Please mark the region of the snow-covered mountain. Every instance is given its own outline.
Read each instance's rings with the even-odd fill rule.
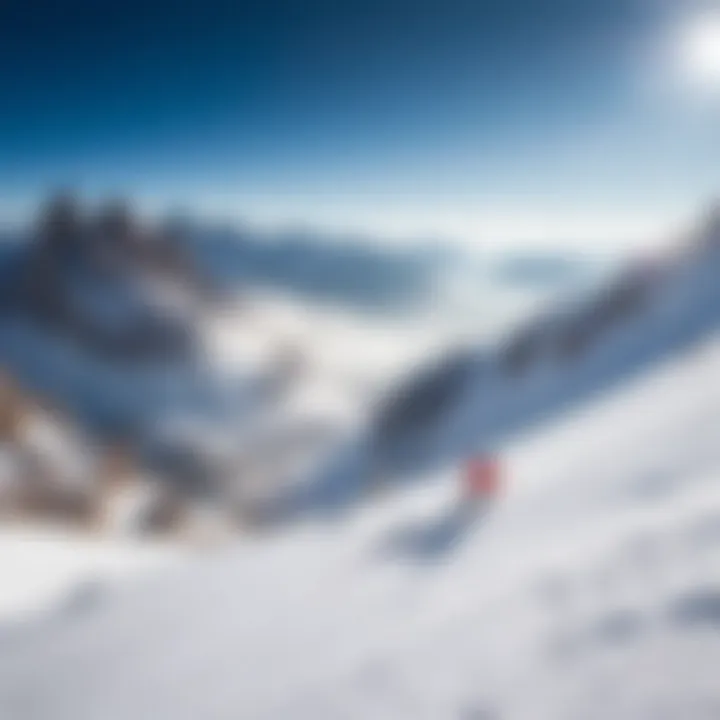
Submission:
[[[674,255],[628,267],[611,282],[533,318],[495,348],[473,348],[444,360],[440,346],[424,348],[442,359],[379,402],[377,415],[356,412],[369,405],[351,401],[338,413],[338,390],[328,392],[331,362],[326,356],[319,385],[308,376],[268,415],[250,404],[259,423],[241,427],[250,446],[277,451],[277,418],[301,417],[305,429],[310,405],[346,428],[325,447],[340,449],[323,473],[307,467],[295,484],[278,488],[262,505],[284,521],[275,534],[247,536],[222,554],[173,566],[141,581],[113,583],[97,560],[74,574],[78,591],[41,618],[6,626],[0,646],[0,716],[59,720],[93,718],[332,718],[575,718],[715,717],[720,704],[717,682],[720,548],[719,433],[720,226],[710,223]],[[467,456],[480,453],[500,459],[502,495],[486,508],[463,501],[458,482]],[[236,345],[232,326],[208,329],[229,366],[263,357],[262,342]],[[252,314],[263,329],[283,316],[286,329],[299,319],[274,299],[255,304]]]
[[[569,302],[552,305],[543,315],[531,317],[525,325],[511,332],[496,348],[464,351],[445,358],[390,395],[366,433],[308,486],[289,499],[281,513],[341,509],[360,501],[366,495],[372,478],[380,474],[385,485],[406,479],[412,483],[423,473],[477,453],[493,453],[509,440],[559,412],[565,411],[702,339],[720,325],[720,223],[712,220],[674,254],[629,265],[595,290]]]
[[[538,294],[510,300],[492,288],[490,265],[427,247],[390,250],[346,240],[329,241],[295,233],[268,237],[185,222],[153,227],[138,221],[127,208],[116,204],[89,215],[69,198],[61,198],[48,206],[30,237],[4,241],[1,254],[0,363],[27,389],[59,406],[103,442],[131,442],[143,461],[185,492],[222,498],[226,507],[247,494],[276,494],[278,480],[294,482],[314,475],[318,465],[358,433],[387,388],[421,361],[464,337],[480,343],[527,309]]]
[[[420,314],[415,321],[350,315],[331,306],[269,291],[266,282],[293,281],[307,270],[297,256],[340,280],[356,266],[361,285],[380,268],[405,267],[410,276],[428,279],[432,263],[421,253],[418,265],[403,265],[401,255],[348,248],[322,248],[303,238],[284,239],[269,249],[235,234],[199,236],[186,227],[187,235],[169,241],[168,230],[148,231],[121,208],[112,207],[93,222],[81,224],[72,205],[52,206],[35,243],[24,248],[0,325],[0,359],[23,383],[65,405],[91,429],[132,440],[141,458],[183,492],[258,518],[284,521],[360,503],[378,479],[386,488],[475,453],[492,451],[533,424],[684,348],[714,328],[720,318],[717,277],[720,264],[716,225],[710,223],[676,256],[630,265],[582,292],[572,282],[546,295],[544,312],[527,315],[524,327],[500,334],[522,310],[507,312],[491,333],[487,322],[453,324],[456,306],[444,307],[439,290],[436,315]],[[450,254],[433,260],[441,271],[433,281],[436,290],[459,260]],[[548,270],[537,258],[523,263],[516,257],[509,267],[535,276]],[[464,313],[481,315],[480,303],[464,300]],[[573,275],[568,265],[553,261],[549,271]]]
[[[335,524],[306,524],[273,537],[244,541],[224,555],[180,567],[118,589],[97,587],[83,603],[71,604],[39,623],[12,628],[0,647],[0,715],[60,720],[135,718],[159,720],[259,718],[492,718],[551,720],[596,718],[715,717],[720,701],[717,679],[720,548],[720,449],[716,441],[720,426],[720,344],[712,332],[633,380],[551,422],[533,426],[503,447],[504,492],[487,515],[458,512],[456,464],[432,473],[410,492],[390,495]],[[672,292],[663,307],[681,308],[685,293]],[[687,331],[682,324],[671,335],[676,339]]]
[[[203,272],[225,287],[250,286],[278,290],[315,301],[322,301],[368,311],[408,308],[426,301],[433,288],[441,265],[451,259],[447,253],[429,246],[415,244],[407,248],[383,248],[379,243],[352,237],[325,237],[306,231],[292,231],[259,233],[248,228],[240,230],[229,227],[216,227],[186,220],[170,222],[169,226],[196,261]]]

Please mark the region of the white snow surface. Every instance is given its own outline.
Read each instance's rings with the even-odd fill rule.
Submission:
[[[720,392],[720,339],[710,339],[558,420],[528,431],[502,450],[505,492],[485,516],[454,516],[459,467],[451,465],[414,490],[381,498],[336,522],[298,525],[277,536],[244,539],[230,550],[121,585],[101,586],[77,607],[71,604],[32,622],[8,624],[0,637],[0,717],[10,720],[180,720],[281,719],[456,719],[712,718],[720,716]]]
[[[0,528],[0,635],[3,628],[40,619],[82,596],[85,592],[102,584],[107,586],[126,582],[129,578],[180,562],[183,556],[177,547],[166,544],[92,537],[60,527],[27,524],[7,524]]]

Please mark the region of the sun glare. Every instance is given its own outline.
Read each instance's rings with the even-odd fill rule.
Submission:
[[[720,91],[720,10],[709,14],[696,18],[687,25],[682,35],[680,48],[682,68],[688,80],[703,87]]]

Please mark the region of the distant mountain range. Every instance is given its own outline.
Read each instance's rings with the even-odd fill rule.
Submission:
[[[441,284],[456,272],[471,273],[479,285],[489,283],[513,290],[524,289],[531,291],[572,284],[586,278],[589,261],[578,255],[541,253],[472,251],[455,245],[420,241],[399,247],[373,240],[351,237],[337,238],[303,232],[267,234],[225,227],[215,228],[190,221],[170,223],[171,233],[179,236],[203,273],[226,287],[259,285],[316,301],[333,303],[360,311],[410,312],[443,299],[438,294]]]

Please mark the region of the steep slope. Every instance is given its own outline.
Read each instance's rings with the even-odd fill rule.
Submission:
[[[455,483],[451,472],[430,477],[422,490],[390,498],[334,527],[309,525],[273,539],[248,543],[224,556],[102,597],[80,614],[61,616],[22,630],[5,642],[0,659],[0,715],[38,719],[135,718],[353,718],[643,718],[670,712],[682,718],[711,718],[720,706],[716,675],[720,652],[717,634],[720,587],[713,583],[720,568],[720,384],[720,341],[713,340],[556,423],[536,429],[506,448],[507,492],[488,516],[458,526],[453,541],[438,546],[397,542],[397,538],[421,537],[453,512]]]
[[[418,477],[479,452],[496,452],[506,443],[550,417],[565,412],[701,340],[720,326],[720,230],[714,227],[691,246],[661,264],[632,267],[582,302],[554,307],[542,317],[534,317],[495,351],[474,353],[449,359],[399,398],[390,397],[389,411],[370,426],[370,432],[338,455],[332,465],[286,503],[280,512],[288,515],[341,510],[360,502],[367,495],[368,480],[381,473],[387,485],[417,482]]]

